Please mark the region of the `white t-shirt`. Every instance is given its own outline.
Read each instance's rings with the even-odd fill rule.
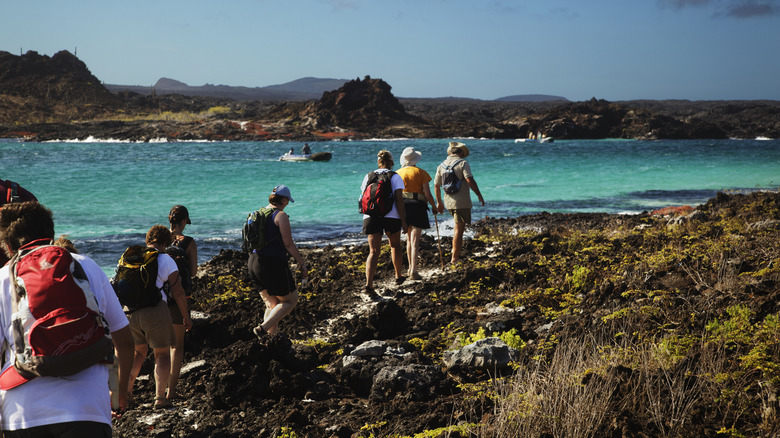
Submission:
[[[405,188],[403,178],[396,173],[391,177],[391,186],[394,194],[396,190],[402,190]],[[397,210],[396,204],[394,201],[392,205],[392,210],[386,215],[383,217],[390,218],[400,219],[400,216]],[[368,173],[364,178],[361,185],[360,193],[362,197],[362,195],[368,183]],[[391,171],[383,168],[373,171],[378,174]],[[363,218],[365,219],[371,217],[368,215],[364,215]]]
[[[111,424],[111,413],[108,383],[108,365],[96,364],[76,374],[65,377],[37,377],[17,387],[7,391],[0,390],[0,420],[3,430],[16,430],[51,424],[78,421],[88,421]],[[81,264],[88,278],[91,290],[112,332],[128,326],[128,321],[108,279],[100,267],[92,259],[73,253],[73,257]],[[8,264],[0,270],[0,332],[4,341],[9,343],[9,348],[3,352],[6,363],[2,371],[11,366],[12,355],[14,340],[11,328],[12,307]]]
[[[174,259],[167,254],[160,252],[157,257],[158,267],[158,274],[156,280],[156,286],[158,289],[162,289],[165,283],[173,272],[178,272],[178,267]],[[168,302],[168,298],[165,293],[162,293],[162,297],[164,301]]]

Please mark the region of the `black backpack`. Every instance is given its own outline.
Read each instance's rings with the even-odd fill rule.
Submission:
[[[138,245],[129,247],[123,254],[118,263],[115,276],[112,280],[112,285],[121,304],[131,312],[139,308],[155,306],[162,300],[161,289],[157,288],[156,283],[158,272],[157,249]]]
[[[175,261],[177,266],[181,283],[184,290],[188,296],[192,290],[192,280],[189,260],[187,259],[186,250],[193,239],[187,235],[182,238],[174,241],[173,244],[166,249],[166,253]]]
[[[276,210],[268,207],[264,207],[259,210],[254,211],[248,215],[242,229],[242,250],[246,252],[251,252],[254,250],[261,250],[271,242],[266,239],[266,232],[268,220]]]
[[[392,171],[377,173],[373,171],[368,173],[368,180],[363,193],[359,200],[359,212],[374,217],[383,217],[391,211],[394,203],[394,193],[392,189],[392,177],[396,173]]]
[[[453,194],[458,192],[462,184],[462,180],[458,178],[458,177],[453,168],[464,159],[459,159],[450,165],[446,167],[443,162],[440,166],[444,169],[442,173],[442,188],[445,193],[449,194]]]

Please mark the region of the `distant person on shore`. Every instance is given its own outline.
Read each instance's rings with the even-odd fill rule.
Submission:
[[[265,208],[273,210],[264,227],[260,232],[264,233],[265,246],[259,249],[255,248],[251,249],[248,262],[248,268],[251,280],[259,292],[266,306],[262,323],[254,328],[253,333],[263,342],[267,335],[274,335],[279,332],[279,321],[291,312],[298,302],[298,293],[294,277],[288,263],[288,255],[295,259],[302,277],[302,287],[308,280],[308,269],[292,237],[291,227],[288,215],[283,210],[294,201],[289,188],[284,185],[277,185],[269,196],[269,203]]]
[[[360,190],[361,195],[365,194],[366,187],[373,182],[377,182],[380,178],[389,179],[390,186],[392,191],[392,208],[384,215],[363,214],[363,234],[368,236],[369,252],[366,262],[366,283],[363,291],[370,296],[374,296],[373,280],[375,275],[381,250],[382,238],[382,232],[387,235],[391,249],[391,256],[395,272],[395,283],[400,286],[405,280],[403,273],[403,257],[401,243],[401,232],[407,232],[407,226],[403,198],[404,182],[401,176],[391,170],[394,164],[392,154],[386,150],[381,150],[377,155],[377,161],[378,169],[368,173],[363,179]]]
[[[191,224],[188,209],[182,205],[176,205],[169,211],[169,219],[172,242],[165,251],[176,260],[180,259],[177,264],[181,284],[187,299],[192,295],[192,278],[197,274],[197,245],[193,238],[183,234],[187,224]],[[171,373],[166,397],[169,401],[180,397],[176,390],[184,357],[184,349],[185,329],[183,316],[175,300],[170,300],[168,304],[175,336],[175,342],[171,349]]]
[[[311,154],[311,150],[308,144],[303,145],[302,154],[306,155],[310,155]]]
[[[171,232],[164,225],[155,225],[147,232],[145,241],[147,246],[158,250],[156,287],[165,291],[160,302],[154,306],[138,308],[132,311],[129,316],[132,333],[135,345],[135,353],[128,393],[132,393],[133,385],[147,356],[149,346],[153,349],[154,360],[155,394],[154,409],[167,409],[173,405],[166,396],[171,372],[171,359],[170,352],[175,340],[170,311],[166,302],[173,299],[177,304],[182,315],[185,330],[189,330],[192,326],[186,299],[181,283],[176,262],[164,252],[172,241]]]
[[[69,376],[57,377],[35,377],[25,382],[12,368],[16,341],[11,327],[15,305],[12,300],[10,265],[0,269],[0,343],[4,344],[2,384],[20,384],[9,389],[0,390],[0,416],[4,437],[111,437],[112,406],[109,385],[110,365],[98,363]],[[124,411],[129,403],[127,389],[133,357],[133,342],[127,319],[108,279],[103,271],[92,259],[72,252],[72,263],[77,263],[86,278],[89,288],[110,331],[119,367],[118,406],[113,406],[119,412]],[[0,245],[10,257],[24,249],[32,248],[39,243],[48,244],[55,238],[52,211],[37,202],[7,204],[0,212]]]
[[[483,207],[485,202],[472,173],[469,164],[465,159],[469,154],[469,150],[464,143],[450,141],[447,151],[448,158],[438,166],[434,180],[435,194],[439,212],[443,212],[445,208],[452,214],[454,221],[451,264],[459,262],[465,228],[471,221],[472,202],[470,194],[472,189]],[[443,201],[441,195],[442,187],[445,191]],[[450,170],[453,174],[449,178]],[[462,184],[463,180],[467,184]]]
[[[420,237],[423,229],[429,229],[430,225],[427,211],[429,203],[435,214],[438,210],[428,184],[433,179],[426,171],[416,166],[422,155],[412,147],[406,147],[401,154],[401,163],[403,167],[396,172],[403,179],[404,185],[403,193],[406,222],[409,228],[407,235],[407,257],[409,266],[408,275],[413,281],[423,279],[417,271],[417,266]]]

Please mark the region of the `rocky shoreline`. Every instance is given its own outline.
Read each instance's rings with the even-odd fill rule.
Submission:
[[[463,246],[467,261],[456,266],[441,268],[436,239],[423,235],[421,267],[424,279],[395,286],[386,247],[378,268],[378,300],[361,294],[366,245],[304,249],[311,280],[294,311],[281,323],[281,334],[261,343],[250,332],[262,313],[262,302],[249,285],[244,254],[227,249],[200,267],[192,299],[197,321],[187,338],[181,400],[169,411],[152,411],[152,359],[146,362],[135,394],[136,406],[115,421],[115,436],[238,437],[386,437],[585,436],[562,432],[565,425],[597,437],[720,436],[724,430],[747,436],[772,436],[780,430],[777,399],[780,356],[777,319],[780,308],[780,193],[721,195],[694,209],[629,216],[601,214],[543,214],[504,219],[487,218],[474,225],[477,234]],[[582,368],[559,372],[561,355],[587,356]],[[522,387],[522,382],[537,382],[537,389]],[[516,403],[533,394],[535,403]],[[557,414],[555,402],[569,406]],[[446,256],[450,242],[441,241]],[[533,406],[546,406],[540,414]]]
[[[609,102],[595,98],[582,102],[554,101],[535,102],[491,101],[457,98],[398,98],[392,94],[392,87],[381,79],[366,77],[349,81],[336,90],[326,91],[317,100],[276,100],[246,101],[217,97],[145,94],[124,91],[112,93],[90,72],[85,64],[67,51],[60,51],[51,58],[30,52],[19,57],[0,50],[0,138],[17,138],[29,141],[76,140],[88,139],[134,141],[252,141],[285,140],[310,142],[378,138],[465,138],[516,139],[539,133],[559,139],[671,139],[780,138],[780,101],[639,101]]]

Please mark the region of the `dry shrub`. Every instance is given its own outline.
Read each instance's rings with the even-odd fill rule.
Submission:
[[[498,437],[516,436],[531,437],[540,436],[553,437],[596,437],[609,415],[613,395],[617,388],[618,380],[604,377],[598,370],[605,370],[607,365],[593,346],[587,348],[583,343],[571,341],[560,344],[549,361],[536,361],[527,367],[520,368],[513,379],[497,388],[498,398],[495,408],[495,421],[487,434]]]

